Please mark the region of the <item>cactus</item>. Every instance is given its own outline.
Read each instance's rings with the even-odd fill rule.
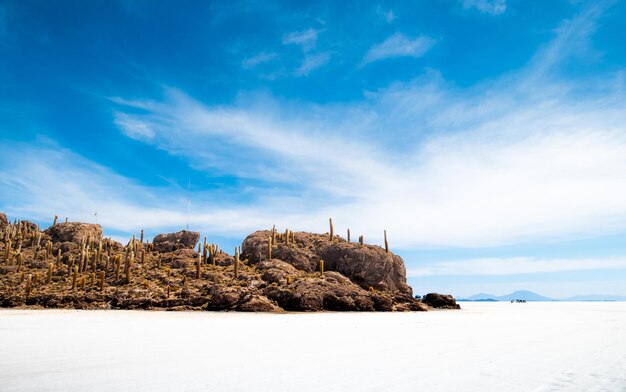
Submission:
[[[57,252],[57,256],[56,261],[57,266],[60,265],[61,255],[61,249],[59,248]]]
[[[387,232],[388,231],[384,230],[384,240],[386,253],[389,253],[389,247],[387,237]]]
[[[238,271],[240,259],[240,252],[239,247],[236,247],[235,250],[234,272],[234,278],[237,279],[238,277]]]
[[[86,276],[83,274],[81,274],[81,282],[80,280],[81,289],[84,290],[86,285]]]
[[[333,225],[332,218],[329,218],[330,230],[329,237],[329,239],[332,243],[334,236],[334,229]]]
[[[119,280],[120,271],[121,267],[121,255],[117,255],[115,259],[116,264],[115,273],[115,279],[116,281]]]
[[[72,277],[72,290],[74,290],[76,289],[77,279],[79,271],[77,270],[79,269],[77,265],[76,267],[75,265],[74,270]]]
[[[348,227],[347,232],[347,242],[348,242],[352,241],[350,239],[350,230]]]
[[[274,237],[270,236],[272,237],[268,237],[268,244],[267,259],[270,260],[272,259],[272,246],[273,242],[272,238]]]
[[[363,246],[364,244],[364,239],[362,234],[360,237],[359,235],[359,242],[360,246]]]
[[[322,275],[323,277],[324,271],[324,261],[321,259],[320,258],[319,265],[320,271],[320,275]]]
[[[92,287],[93,288],[95,284],[96,279],[96,275],[95,272],[92,272],[90,276],[90,287]]]
[[[144,231],[142,228],[140,235],[140,241],[143,245],[144,239]]]
[[[145,259],[145,250],[142,249],[141,254],[141,264],[144,265]]]
[[[100,274],[100,291],[103,291],[104,289],[106,274],[106,272],[105,271],[101,271]]]
[[[202,257],[200,253],[198,253],[196,264],[196,279],[200,279],[201,275],[201,257]]]
[[[48,267],[46,280],[46,284],[50,284],[51,283],[52,275],[54,267],[54,263],[49,263]]]
[[[27,279],[26,286],[26,294],[27,298],[30,294],[32,289],[32,275],[29,274]]]
[[[11,242],[9,239],[5,245],[5,254],[4,258],[6,263],[8,263],[11,250]]]

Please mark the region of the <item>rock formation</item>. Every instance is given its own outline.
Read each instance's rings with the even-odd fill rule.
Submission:
[[[0,230],[3,230],[8,224],[8,220],[6,214],[0,212]]]
[[[198,241],[200,237],[200,233],[186,230],[183,230],[175,233],[160,234],[155,237],[153,241],[154,246],[154,250],[161,252],[170,252],[178,249],[185,248],[192,249]]]
[[[460,305],[457,304],[453,296],[449,295],[442,294],[436,293],[428,293],[423,297],[422,302],[433,308],[446,309],[460,309]]]
[[[348,242],[336,236],[331,243],[328,235],[324,235],[301,232],[293,232],[293,242],[280,241],[273,247],[272,252],[273,257],[284,261],[303,271],[311,272],[319,269],[319,261],[323,260],[327,269],[338,272],[350,279],[354,283],[367,290],[372,289],[387,291],[398,291],[405,294],[411,295],[411,289],[406,283],[406,270],[402,258],[378,246]],[[242,249],[244,256],[255,262],[259,261],[259,253],[262,259],[267,255],[268,239],[271,235],[272,231],[257,231],[246,238],[243,242]]]
[[[66,222],[62,223],[58,223],[50,227],[43,232],[49,236],[53,242],[71,242],[75,244],[81,244],[81,242],[89,239],[92,241],[97,242],[102,240],[102,229],[100,225],[96,224],[91,224],[76,222]]]
[[[379,246],[349,242],[336,236],[289,231],[279,234],[274,230],[263,230],[252,233],[243,241],[241,257],[234,257],[220,250],[217,244],[202,243],[199,252],[195,249],[200,233],[188,231],[157,235],[152,243],[133,239],[125,246],[109,239],[103,239],[101,226],[75,222],[58,223],[40,233],[38,226],[23,221],[12,224],[7,221],[0,229],[0,307],[28,306],[101,309],[192,309],[275,312],[280,311],[412,311],[428,309],[426,303],[433,307],[450,308],[458,307],[452,297],[428,295],[424,302],[414,299],[411,288],[406,284],[406,272],[402,258]]]

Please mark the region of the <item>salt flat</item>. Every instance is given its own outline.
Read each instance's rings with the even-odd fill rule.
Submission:
[[[293,314],[193,313],[122,311],[0,310],[0,391],[349,391],[626,391],[626,303],[463,303],[463,311],[436,311],[425,313],[327,313]]]

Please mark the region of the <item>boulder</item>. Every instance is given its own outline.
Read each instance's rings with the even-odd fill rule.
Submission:
[[[26,228],[26,229],[30,231],[34,231],[39,232],[40,230],[39,226],[35,223],[27,220],[22,220],[24,221],[21,221],[22,226]]]
[[[63,222],[52,226],[45,230],[45,233],[50,236],[51,240],[56,243],[59,242],[71,242],[77,244],[81,244],[83,237],[86,241],[89,237],[93,241],[100,241],[102,238],[102,229],[100,225],[77,222]]]
[[[154,250],[160,252],[169,252],[184,248],[193,249],[200,238],[200,233],[186,230],[184,230],[174,233],[160,234],[155,237],[153,241]]]
[[[317,311],[322,310],[345,311],[371,311],[375,310],[374,303],[370,297],[370,293],[352,283],[346,284],[337,283],[334,279],[327,279],[321,278],[306,278],[299,280],[292,284],[287,286],[271,286],[266,290],[267,297],[277,302],[279,306],[290,311]]]
[[[272,301],[265,296],[253,295],[246,301],[238,305],[237,308],[238,311],[251,312],[278,312],[283,310],[279,307]]]
[[[0,212],[0,230],[4,229],[9,224],[7,216],[4,213]]]
[[[458,305],[452,295],[448,295],[436,293],[428,293],[422,298],[422,302],[427,305],[433,308],[446,309],[460,309],[460,305]]]
[[[406,271],[404,263],[401,257],[385,250],[379,246],[365,245],[349,242],[337,237],[331,242],[327,235],[316,234],[301,232],[294,232],[295,245],[281,242],[272,247],[272,257],[286,262],[303,271],[310,272],[319,270],[319,260],[324,260],[325,270],[338,272],[345,276],[358,285],[367,290],[371,288],[382,291],[399,292],[412,296],[412,289],[406,283]],[[244,256],[252,262],[259,262],[259,253],[263,261],[267,254],[268,239],[271,235],[271,230],[253,232],[243,241],[242,248]]]

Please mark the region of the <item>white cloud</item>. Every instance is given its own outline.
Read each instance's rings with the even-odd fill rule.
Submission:
[[[114,122],[123,133],[127,136],[133,139],[138,140],[142,140],[151,139],[154,137],[155,133],[150,124],[141,121],[131,116],[124,113],[114,111]]]
[[[394,9],[383,10],[383,8],[379,6],[378,6],[376,10],[377,14],[381,16],[387,23],[391,23],[395,20],[397,19],[397,14],[396,16],[393,10]]]
[[[316,54],[309,54],[305,55],[303,62],[300,67],[296,70],[295,74],[299,76],[307,76],[310,72],[327,64],[330,60],[330,54],[326,53],[320,53]]]
[[[314,29],[310,28],[302,31],[291,32],[284,35],[282,39],[282,43],[286,45],[293,44],[301,46],[305,51],[310,49],[314,47],[317,41],[318,31]]]
[[[251,57],[247,58],[242,61],[242,68],[248,69],[256,67],[257,65],[269,62],[277,58],[276,53],[270,52],[261,52]]]
[[[414,38],[410,38],[400,33],[395,33],[384,41],[371,47],[363,59],[362,64],[363,65],[376,61],[389,58],[406,57],[413,57],[418,58],[423,56],[434,45],[436,41],[430,37],[422,36]]]
[[[191,199],[195,207],[192,224],[217,226],[221,232],[241,236],[254,229],[276,225],[300,230],[325,231],[328,217],[333,217],[339,233],[349,225],[355,235],[364,234],[367,242],[379,242],[384,228],[388,230],[392,248],[484,246],[590,237],[626,230],[626,96],[623,85],[611,83],[611,76],[586,80],[563,81],[544,72],[536,73],[537,65],[561,58],[567,45],[558,48],[534,59],[528,70],[472,88],[460,89],[449,86],[434,72],[410,83],[398,84],[369,94],[361,103],[316,105],[281,101],[268,96],[242,95],[240,103],[223,106],[206,106],[176,89],[168,89],[162,101],[113,99],[120,107],[114,119],[124,133],[188,161],[193,168],[235,176],[252,188],[245,206],[200,192],[187,196],[181,190],[144,187],[66,151],[56,158],[46,150],[17,152],[10,146],[4,146],[2,173],[4,200],[15,200],[11,207],[25,213],[49,214],[70,208],[88,216],[96,204],[104,224],[117,228],[154,227],[181,224],[186,220],[186,200]]]
[[[506,11],[507,7],[506,0],[463,0],[463,6],[465,9],[474,8],[483,13],[494,15],[498,15],[502,14]]]
[[[411,277],[442,276],[496,276],[539,273],[611,269],[626,269],[626,258],[604,258],[596,259],[592,258],[580,259],[541,259],[519,257],[515,258],[494,258],[470,259],[442,262],[408,271],[407,275]]]

